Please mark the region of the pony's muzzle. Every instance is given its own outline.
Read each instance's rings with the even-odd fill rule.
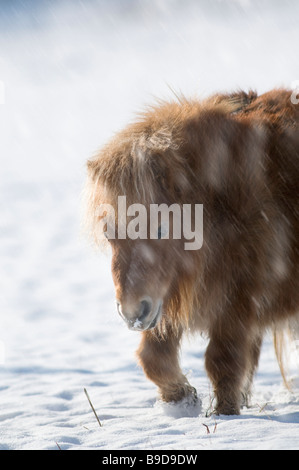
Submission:
[[[118,312],[121,317],[126,323],[129,328],[133,330],[141,331],[150,329],[155,327],[160,317],[162,302],[159,302],[156,308],[152,307],[155,305],[150,297],[145,297],[138,303],[137,307],[133,308],[127,308],[117,300],[117,308]]]

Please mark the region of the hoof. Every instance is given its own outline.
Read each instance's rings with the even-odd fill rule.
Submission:
[[[188,388],[188,393],[179,400],[175,400],[167,401],[161,399],[157,401],[156,406],[161,409],[164,414],[171,417],[175,418],[188,417],[197,417],[201,414],[202,410],[202,403],[200,399],[197,395],[196,389],[190,386]]]
[[[216,407],[213,406],[213,401],[215,400],[215,396],[210,404],[210,407],[206,410],[205,417],[209,417],[213,415],[240,415],[240,407],[237,405],[226,401],[218,402]]]
[[[220,404],[222,405],[217,405],[216,409],[215,409],[213,414],[220,415],[240,415],[240,409],[239,407],[228,404]]]
[[[167,403],[178,403],[184,400],[189,401],[191,405],[191,403],[196,404],[198,399],[196,389],[188,384],[184,384],[183,386],[180,385],[167,390],[168,391],[160,391],[161,399],[163,401]]]

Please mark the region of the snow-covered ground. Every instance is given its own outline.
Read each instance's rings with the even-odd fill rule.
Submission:
[[[0,2],[0,373],[0,449],[169,449],[299,449],[299,387],[288,393],[283,386],[270,337],[266,338],[255,384],[252,408],[243,410],[240,417],[205,417],[211,398],[211,388],[204,370],[205,341],[200,336],[186,341],[182,350],[182,367],[203,400],[202,410],[160,405],[156,400],[156,388],[136,365],[134,353],[139,341],[139,333],[129,332],[116,314],[109,257],[94,252],[80,235],[80,195],[85,175],[85,161],[116,131],[133,118],[133,114],[156,97],[172,97],[171,88],[188,96],[205,96],[213,91],[254,88],[261,92],[276,86],[289,86],[298,79],[299,5],[298,1],[258,0],[87,0],[75,2],[63,0],[23,1]],[[103,425],[99,426],[84,393],[85,387]]]

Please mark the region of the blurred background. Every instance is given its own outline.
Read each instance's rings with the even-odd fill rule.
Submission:
[[[5,105],[1,107],[1,167],[10,172],[10,177],[31,180],[34,172],[39,177],[68,178],[72,182],[75,176],[82,175],[82,163],[114,132],[127,123],[144,104],[152,102],[155,97],[173,97],[171,89],[189,96],[205,96],[211,92],[254,88],[260,93],[276,86],[290,86],[292,81],[298,79],[299,5],[296,0],[125,0],[87,0],[83,1],[59,0],[1,0],[0,5],[0,79],[5,87]]]

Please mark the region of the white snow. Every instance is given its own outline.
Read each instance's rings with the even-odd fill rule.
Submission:
[[[133,328],[137,328],[136,329],[141,327],[142,326],[142,322],[140,320],[136,319],[133,325]]]
[[[95,253],[80,236],[80,195],[85,175],[85,161],[116,131],[133,118],[133,114],[156,97],[172,97],[171,88],[188,96],[197,95],[205,96],[211,92],[253,87],[260,93],[276,86],[289,86],[298,79],[299,5],[297,1],[234,1],[159,0],[44,1],[15,1],[0,4],[0,161],[0,450],[51,449],[145,449],[149,450],[270,449],[299,449],[299,381],[291,393],[284,388],[273,350],[271,337],[266,338],[256,379],[252,406],[237,417],[206,417],[205,413],[211,406],[211,387],[204,370],[205,341],[200,337],[185,341],[182,351],[182,367],[202,400],[202,407],[165,405],[156,400],[156,389],[136,364],[135,353],[141,334],[128,330],[116,312],[109,256]],[[86,388],[103,426],[99,427],[84,393]]]

